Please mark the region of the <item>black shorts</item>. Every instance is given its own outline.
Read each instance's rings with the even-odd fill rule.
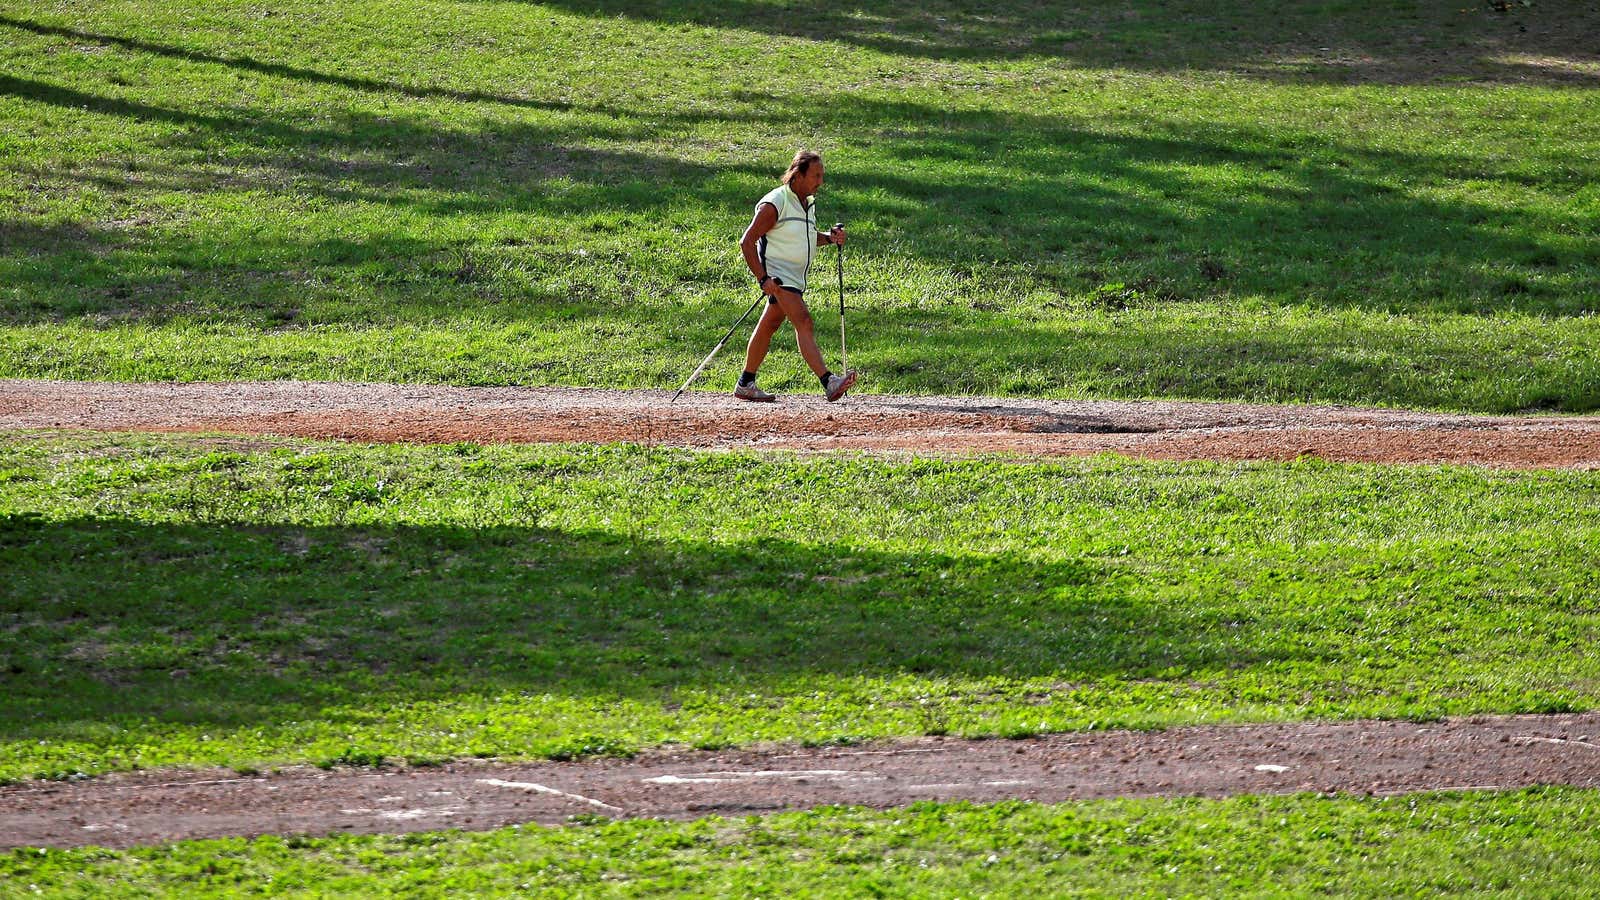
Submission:
[[[794,293],[803,300],[804,290],[797,290],[786,285],[781,285],[782,289],[790,293]],[[775,305],[779,302],[775,296],[767,295],[767,305]]]

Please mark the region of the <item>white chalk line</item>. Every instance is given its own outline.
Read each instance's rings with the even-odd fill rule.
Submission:
[[[431,809],[385,810],[378,813],[379,818],[400,821],[416,819],[431,816],[439,816],[444,817],[451,816],[460,811],[460,807],[446,807],[448,808]]]
[[[826,755],[833,756],[855,756],[878,755],[888,756],[921,753],[935,753],[948,752],[943,748],[911,748],[907,749],[847,751],[831,751]],[[776,759],[799,758],[816,758],[817,753],[798,753],[796,754],[784,754],[771,757]]]
[[[776,779],[799,780],[818,778],[830,780],[877,781],[887,780],[887,776],[847,770],[819,770],[718,771],[683,775],[672,774],[642,779],[643,783],[665,785],[727,783],[756,779]]]
[[[1595,750],[1600,750],[1600,746],[1583,740],[1554,738],[1538,736],[1518,736],[1512,739],[1526,743],[1538,742],[1565,745],[1569,744]]]
[[[498,779],[478,779],[478,783],[493,786],[547,794],[577,801],[621,814],[624,812],[621,808],[595,799],[530,782],[507,781]]]
[[[945,790],[970,790],[994,787],[1015,787],[1033,784],[1028,780],[995,780],[972,783],[967,782],[955,783],[932,783],[907,786],[907,790],[918,791]]]

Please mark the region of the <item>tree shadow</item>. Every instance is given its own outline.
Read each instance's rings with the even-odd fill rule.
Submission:
[[[1438,200],[1396,186],[1394,172],[1422,181],[1529,178],[1468,157],[1375,150],[1321,135],[1230,127],[1225,134],[1180,122],[1146,122],[1146,136],[1118,136],[1053,117],[856,98],[847,104],[736,91],[733,101],[768,110],[777,127],[822,120],[857,138],[860,148],[891,163],[861,170],[840,164],[825,202],[831,212],[867,227],[865,265],[910,257],[976,286],[1008,276],[1068,298],[1112,285],[1142,301],[1208,300],[1225,293],[1323,307],[1492,313],[1509,308],[1555,315],[1588,315],[1600,290],[1600,273],[1576,240],[1552,240],[1573,225],[1480,202]],[[725,221],[730,248],[752,197],[774,176],[759,161],[717,166],[648,152],[593,148],[589,143],[657,140],[686,123],[644,112],[604,120],[517,122],[457,131],[350,110],[331,122],[305,126],[246,109],[192,113],[16,77],[0,75],[0,93],[61,107],[191,127],[174,140],[197,150],[224,138],[249,145],[225,170],[190,164],[111,161],[65,173],[33,172],[38,179],[80,181],[106,190],[273,191],[289,187],[329,200],[429,216],[504,215],[567,223],[623,212],[605,231],[644,227],[632,242],[623,234],[597,234],[609,251],[574,263],[568,248],[549,250],[514,235],[455,244],[378,234],[353,240],[296,235],[254,236],[247,255],[206,235],[156,230],[99,235],[122,253],[188,261],[199,271],[245,256],[239,278],[260,283],[262,258],[286,267],[285,298],[306,265],[385,273],[372,288],[385,296],[439,283],[438,269],[470,287],[461,295],[440,291],[441,312],[504,296],[503,314],[541,316],[539,282],[551,269],[572,270],[597,297],[649,266],[664,218],[688,205],[696,221]],[[184,273],[115,278],[115,253],[72,270],[64,284],[114,280],[99,305],[114,310],[129,296],[168,297],[185,292],[183,284],[126,284],[131,280],[182,281]],[[46,294],[63,290],[62,273],[40,263],[12,273],[11,282]],[[729,269],[701,273],[706,285],[740,283],[729,249]],[[914,174],[931,166],[962,173],[932,181]],[[38,309],[12,309],[14,322],[50,317]],[[1600,177],[1592,163],[1560,162],[1587,177]],[[643,285],[645,294],[672,290],[672,285]],[[160,316],[160,303],[131,315]],[[297,318],[278,309],[266,321]]]
[[[543,101],[482,91],[411,85],[371,78],[333,73],[238,55],[223,56],[159,42],[47,24],[0,14],[0,24],[39,35],[69,38],[75,41],[87,41],[194,63],[219,65],[267,76],[341,87],[361,91],[396,94],[419,99],[439,99],[467,103],[492,103],[543,110],[561,110],[569,106],[563,102]]]
[[[1216,71],[1287,83],[1532,83],[1575,86],[1600,86],[1600,58],[1593,36],[1600,32],[1600,9],[1585,4],[1515,6],[1503,15],[1484,5],[1400,4],[1344,8],[1316,2],[1273,3],[1269,11],[1255,4],[1219,4],[1202,0],[1130,0],[1118,3],[1058,3],[1039,0],[896,0],[797,5],[748,0],[645,0],[554,0],[546,4],[595,19],[622,19],[724,29],[843,44],[894,56],[953,61],[1051,60],[1078,67],[1172,73]]]
[[[829,200],[877,226],[873,238],[973,280],[1016,272],[1063,294],[1091,292],[1104,283],[1116,283],[1140,302],[1206,299],[1221,294],[1264,296],[1280,302],[1333,308],[1494,313],[1510,308],[1564,315],[1590,316],[1600,298],[1600,270],[1571,233],[1595,234],[1597,228],[1531,209],[1512,210],[1488,202],[1436,199],[1397,182],[1489,181],[1506,184],[1537,183],[1513,167],[1497,168],[1471,157],[1371,149],[1319,134],[1216,127],[1141,119],[1145,136],[1114,135],[1049,116],[937,108],[917,103],[858,99],[833,113],[859,134],[897,122],[893,131],[862,140],[899,164],[837,174]],[[798,121],[822,114],[821,103],[770,97],[767,106],[792,109]],[[1518,165],[1574,166],[1584,179],[1600,178],[1600,166],[1554,158],[1518,160]],[[931,182],[915,174],[932,169],[963,173]]]
[[[513,692],[660,698],[664,691],[796,690],[834,677],[1043,678],[1077,682],[1249,664],[1254,658],[1232,613],[1178,612],[1131,598],[1117,573],[1094,558],[1045,563],[1004,554],[962,557],[839,549],[787,541],[685,542],[529,527],[321,527],[152,524],[104,517],[56,521],[0,516],[0,737],[12,741],[74,721],[157,720],[235,725],[350,703],[386,707],[468,693],[494,697]],[[1259,659],[1278,658],[1283,649],[1262,647]]]
[[[844,2],[815,7],[747,0],[557,0],[539,3],[597,20],[617,19],[739,31],[842,44],[894,56],[945,61],[1047,60],[1077,67],[1171,73],[1215,71],[1286,83],[1503,83],[1593,87],[1600,83],[1600,56],[1592,39],[1600,30],[1600,9],[1585,5],[1511,4],[1500,14],[1492,5],[1339,9],[1315,2],[1278,3],[1269,14],[1249,4],[1220,5],[1202,0],[1130,0],[1120,3],[1049,3],[1033,0],[976,3],[971,0]],[[36,34],[93,42],[200,64],[218,64],[263,75],[419,98],[502,104],[535,109],[564,109],[566,104],[492,92],[406,84],[285,64],[243,55],[210,53],[175,45],[0,15],[0,24]]]

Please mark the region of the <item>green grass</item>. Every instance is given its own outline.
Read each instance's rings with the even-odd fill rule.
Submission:
[[[1600,839],[1590,826],[1600,794],[1592,790],[1542,789],[1500,794],[1437,794],[1385,799],[1310,797],[1101,801],[1060,806],[923,804],[889,812],[839,808],[733,820],[715,818],[686,823],[641,820],[552,829],[525,826],[486,833],[203,841],[139,850],[14,851],[0,857],[0,880],[50,896],[236,896],[240,891],[278,896],[776,896],[924,897],[1325,895],[1382,897],[1475,894],[1514,896],[1588,896],[1600,874]]]
[[[1466,468],[1143,463],[1108,457],[1031,466],[1002,460],[897,462],[845,457],[805,459],[612,447],[229,445],[197,438],[11,436],[0,451],[0,778],[54,777],[165,765],[270,765],[479,756],[568,758],[669,744],[716,747],[771,740],[824,744],[920,734],[1017,736],[1064,730],[1314,718],[1408,717],[1591,709],[1600,701],[1600,590],[1600,475],[1578,472],[1498,473]]]
[[[164,2],[0,4],[0,376],[131,379],[317,378],[500,384],[676,385],[752,295],[733,247],[751,207],[800,144],[830,155],[822,216],[850,221],[851,356],[875,391],[1327,401],[1481,410],[1600,409],[1600,267],[1593,252],[1600,204],[1600,60],[1584,37],[1600,27],[1594,10],[1539,3],[1499,17],[1480,4],[1288,2],[1272,7],[1152,0],[1106,3],[666,3],[569,0],[551,3],[211,3],[199,8]],[[770,381],[805,386],[792,346],[772,362]],[[738,363],[730,353],[711,375],[723,388]]]
[[[0,2],[0,377],[147,380],[269,378],[674,387],[753,295],[733,249],[751,207],[799,145],[829,154],[822,218],[850,222],[851,357],[873,392],[1337,402],[1487,411],[1600,409],[1600,67],[1595,9],[1539,2],[1499,17],[1480,4],[1122,0],[1113,3],[459,2]],[[839,742],[908,734],[1010,735],[1111,726],[1595,708],[1600,485],[1595,474],[1321,465],[1171,465],[1100,459],[1040,465],[688,454],[625,448],[415,448],[9,435],[0,444],[0,780],[152,767],[623,753],[662,743]],[[1557,791],[1385,801],[1301,798],[957,807],[383,838],[206,842],[137,852],[17,853],[0,858],[0,882],[59,894],[283,892],[836,894],[1585,892],[1593,882],[1592,791]],[[763,383],[811,389],[782,340]],[[726,387],[738,353],[726,353],[706,383]],[[829,334],[827,267],[816,307]]]

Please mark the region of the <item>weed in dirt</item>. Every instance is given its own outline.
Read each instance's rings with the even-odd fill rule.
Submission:
[[[319,769],[328,770],[341,767],[356,768],[371,768],[380,769],[386,767],[390,763],[383,753],[362,751],[354,747],[348,747],[336,756],[319,761],[315,764]]]

